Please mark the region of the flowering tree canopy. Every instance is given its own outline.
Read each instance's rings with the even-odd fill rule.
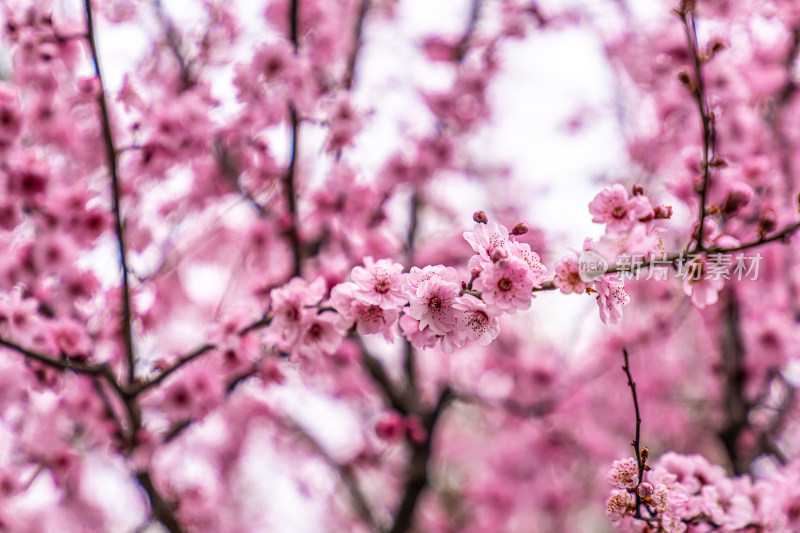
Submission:
[[[588,532],[800,531],[800,408],[797,402],[800,299],[794,235],[800,228],[800,105],[796,67],[800,44],[800,9],[793,0],[670,0],[642,9],[637,1],[609,0],[591,8],[526,0],[462,0],[463,21],[403,44],[424,75],[419,84],[404,72],[379,87],[362,82],[369,54],[413,2],[394,0],[269,0],[261,3],[218,0],[3,0],[0,90],[0,532],[158,532],[352,531],[377,533]],[[497,124],[497,87],[510,53],[523,43],[558,54],[542,37],[576,30],[597,39],[615,81],[615,99],[604,112],[615,115],[627,162],[605,174],[590,201],[561,206],[596,229],[580,243],[562,243],[559,225],[532,212],[522,177],[486,155],[481,143]],[[552,312],[566,331],[578,324],[582,344],[560,344],[541,323]],[[412,88],[399,117],[384,114],[399,79]],[[560,300],[589,302],[593,314],[553,311]],[[131,64],[107,52],[110,41],[141,52]],[[577,134],[592,118],[580,109],[568,128]],[[467,198],[481,204],[470,220],[462,215]]]

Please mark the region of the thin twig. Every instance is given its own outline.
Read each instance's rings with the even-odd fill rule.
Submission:
[[[355,72],[358,59],[363,43],[363,34],[365,21],[371,2],[370,0],[361,0],[356,17],[353,34],[353,47],[349,56],[345,72],[343,85],[346,90],[352,89],[355,78]]]
[[[462,62],[467,52],[478,21],[482,4],[482,0],[472,0],[467,27],[457,46],[456,53],[456,59],[458,63]]]
[[[114,144],[109,111],[107,106],[105,88],[99,63],[96,39],[94,31],[93,14],[90,0],[85,0],[85,9],[87,21],[87,39],[90,46],[93,65],[100,89],[97,99],[101,113],[104,143],[111,181],[112,205],[115,221],[115,230],[119,253],[119,258],[122,271],[122,331],[127,362],[127,371],[128,383],[132,383],[134,379],[135,354],[133,343],[131,301],[123,223],[120,204],[121,194],[120,180],[117,163],[118,154],[115,148]]]
[[[286,173],[284,184],[288,210],[291,218],[289,230],[289,237],[293,253],[293,268],[294,276],[300,276],[302,272],[302,249],[300,240],[298,227],[299,223],[296,192],[296,179],[298,162],[300,121],[294,104],[290,101],[289,106],[289,110],[291,126],[291,137],[290,160],[289,166]]]
[[[168,46],[173,55],[178,63],[180,71],[180,77],[182,85],[181,90],[184,91],[194,86],[195,82],[191,73],[190,65],[183,54],[180,49],[180,38],[171,19],[167,15],[160,0],[154,0],[154,6],[158,18],[161,25],[164,30]]]
[[[640,447],[640,433],[642,421],[639,406],[636,388],[630,369],[629,362],[629,356],[626,348],[623,348],[624,362],[622,369],[625,373],[628,379],[628,385],[631,391],[634,407],[636,420],[635,421],[635,435],[634,439],[631,443],[634,449],[638,468],[638,475],[639,483],[642,483],[645,467],[641,454]]]
[[[332,470],[336,471],[349,494],[355,509],[361,519],[370,530],[377,533],[381,531],[371,509],[368,501],[358,482],[354,470],[351,465],[340,463],[326,451],[319,441],[293,420],[285,415],[276,418],[286,429],[295,433],[305,442],[329,465]]]
[[[684,2],[683,6],[677,11],[683,22],[694,73],[694,80],[690,80],[689,87],[695,98],[702,123],[703,137],[703,152],[701,164],[703,175],[700,191],[699,225],[697,231],[697,242],[694,249],[701,252],[704,248],[703,242],[704,224],[706,217],[706,208],[710,177],[712,166],[716,165],[716,140],[715,117],[709,106],[702,69],[703,60],[700,53],[697,35],[693,2]]]
[[[130,390],[129,395],[134,397],[153,387],[158,385],[179,369],[190,362],[216,349],[216,344],[206,343],[196,348],[182,356],[170,367],[164,370],[152,379],[145,381],[134,387]],[[271,317],[265,316],[240,329],[236,334],[242,336],[261,328],[268,326],[271,322]]]

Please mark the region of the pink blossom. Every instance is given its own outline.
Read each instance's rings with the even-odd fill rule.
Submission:
[[[631,511],[634,505],[633,498],[631,494],[623,491],[613,490],[610,497],[607,501],[606,506],[606,516],[613,522],[619,521]]]
[[[310,283],[301,278],[293,278],[288,284],[270,291],[271,305],[273,316],[272,327],[281,332],[282,337],[288,342],[294,342],[301,332],[301,327],[311,315],[317,314],[313,307],[319,304],[325,293],[325,281],[321,278],[317,278],[314,282]]]
[[[492,221],[485,224],[475,224],[472,232],[467,231],[463,233],[464,238],[485,263],[491,261],[492,254],[496,249],[504,247],[508,240],[509,234],[507,228]]]
[[[648,199],[642,194],[629,199],[626,189],[621,184],[616,184],[610,187],[606,187],[589,203],[589,210],[593,217],[592,222],[607,224],[607,232],[616,234],[625,232],[631,229],[639,219],[645,218],[653,213],[653,208]]]
[[[511,257],[494,263],[489,263],[474,283],[474,287],[482,293],[482,297],[490,311],[494,313],[506,312],[511,313],[529,308],[532,300],[533,276],[526,262],[516,257]]]
[[[578,293],[583,293],[589,284],[582,281],[580,277],[579,268],[578,257],[574,255],[569,255],[564,257],[556,263],[555,268],[554,284],[563,294]]]
[[[715,523],[733,530],[741,529],[750,524],[754,517],[754,506],[748,495],[738,491],[738,485],[731,480],[724,478],[711,485],[703,486],[701,490],[704,510]]]
[[[412,317],[420,321],[420,329],[430,328],[436,334],[443,335],[452,330],[456,324],[456,314],[453,306],[460,290],[458,284],[434,276],[420,284],[416,291],[415,295],[410,298],[410,306],[408,312]]]
[[[354,295],[365,304],[376,305],[384,309],[395,309],[403,306],[409,301],[403,293],[401,285],[403,266],[398,263],[393,263],[387,259],[382,259],[376,262],[369,256],[364,259],[364,267],[356,266],[351,270],[351,277],[359,289]]]
[[[713,276],[708,276],[708,270],[707,261],[704,257],[700,257],[686,264],[686,272],[683,278],[682,285],[684,293],[691,298],[692,303],[697,307],[701,309],[709,305],[715,304],[718,300],[719,293],[724,286],[725,282],[722,277],[716,278]]]
[[[530,271],[534,287],[540,287],[544,280],[544,276],[548,269],[541,263],[539,255],[531,250],[530,245],[516,241],[509,241],[507,246],[510,252],[511,256],[520,258],[527,264]]]
[[[22,130],[23,119],[20,111],[18,95],[16,89],[12,86],[5,82],[0,82],[0,151],[7,149],[14,143],[19,136]]]
[[[420,321],[408,314],[403,314],[400,318],[398,322],[405,338],[411,343],[414,348],[421,349],[434,346],[437,340],[437,336],[431,328],[421,328]]]
[[[340,344],[344,336],[344,332],[337,324],[337,317],[334,313],[328,312],[315,315],[307,319],[297,341],[293,346],[293,352],[304,357],[315,357],[321,354],[332,355]]]
[[[600,314],[601,321],[605,324],[617,324],[622,318],[622,306],[630,303],[630,298],[624,289],[624,283],[615,276],[604,276],[594,281],[594,287],[597,293],[597,302]]]
[[[213,367],[206,364],[195,364],[181,374],[179,378],[173,379],[164,391],[164,396],[161,405],[168,416],[177,421],[202,418],[217,406],[224,396],[223,386]]]
[[[327,150],[332,151],[340,150],[353,144],[353,139],[362,127],[360,115],[353,106],[348,95],[340,94],[328,107],[330,127],[330,132],[327,143]]]
[[[453,306],[457,310],[461,312],[458,319],[458,327],[465,334],[467,338],[474,341],[477,340],[481,346],[488,346],[499,334],[500,326],[498,317],[490,315],[484,302],[469,294],[466,294],[457,298]]]
[[[634,458],[630,457],[622,460],[617,460],[612,463],[612,467],[607,474],[607,481],[613,485],[620,489],[634,489],[639,484],[638,475],[639,475],[638,464]]]
[[[258,47],[254,53],[253,62],[253,68],[264,77],[264,80],[268,82],[283,80],[288,76],[288,72],[293,68],[294,61],[291,50],[283,40],[272,44],[265,44]]]
[[[386,309],[374,304],[366,304],[359,296],[359,290],[354,283],[342,283],[334,287],[331,292],[330,305],[340,313],[341,317],[340,327],[346,330],[355,324],[358,335],[364,335],[376,333],[383,333],[385,339],[390,342],[394,340],[397,333],[396,327],[399,314],[399,309]]]
[[[403,416],[396,412],[390,412],[382,415],[375,423],[374,428],[376,435],[382,440],[389,442],[396,442],[402,438],[406,431],[406,422]]]
[[[404,278],[402,282],[403,291],[410,297],[414,296],[417,290],[422,283],[428,280],[436,278],[451,283],[458,284],[459,278],[457,271],[454,268],[441,265],[430,266],[430,265],[421,269],[417,267],[412,267],[409,272]]]

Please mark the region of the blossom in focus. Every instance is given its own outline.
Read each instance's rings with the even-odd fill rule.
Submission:
[[[616,184],[610,187],[606,187],[589,203],[589,210],[593,217],[592,221],[596,223],[606,223],[607,232],[614,234],[624,233],[631,229],[640,219],[645,219],[653,216],[653,208],[648,198],[640,194],[629,199],[626,189],[621,184]]]
[[[622,306],[626,305],[630,302],[630,298],[624,289],[624,283],[616,277],[611,276],[607,276],[597,279],[594,283],[594,287],[597,293],[597,300],[601,321],[606,325],[618,323],[622,317]]]

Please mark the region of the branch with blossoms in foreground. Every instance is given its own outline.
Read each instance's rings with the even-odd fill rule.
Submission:
[[[614,487],[606,505],[606,514],[616,526],[632,526],[635,521],[647,523],[646,530],[655,533],[685,533],[691,526],[704,525],[712,530],[739,531],[772,531],[776,524],[776,517],[765,494],[782,492],[785,479],[758,480],[758,485],[747,475],[729,477],[721,466],[711,464],[701,455],[683,455],[668,451],[652,464],[648,464],[649,450],[645,447],[640,449],[639,441],[641,422],[636,386],[630,369],[628,352],[623,348],[624,360],[623,367],[633,399],[636,421],[635,437],[632,442],[636,456],[614,461],[605,479]]]
[[[299,358],[321,351],[331,355],[348,333],[360,335],[381,334],[388,341],[394,341],[400,333],[417,349],[439,346],[448,354],[472,341],[487,346],[499,333],[501,316],[530,308],[535,292],[558,289],[565,294],[595,294],[602,322],[616,324],[622,317],[622,307],[631,301],[618,274],[632,271],[623,264],[611,264],[603,275],[593,280],[585,280],[577,252],[556,262],[554,278],[545,279],[546,268],[529,245],[513,239],[527,230],[522,223],[511,230],[489,220],[485,213],[477,212],[474,229],[463,234],[475,253],[467,264],[472,274],[468,282],[460,280],[456,269],[437,264],[403,271],[403,266],[388,259],[366,258],[363,265],[352,268],[351,281],[336,285],[328,292],[321,278],[311,282],[297,277],[270,292],[271,307],[264,316],[246,324],[223,326],[238,338],[256,330],[267,329],[280,352]],[[587,239],[584,243],[584,252],[603,252],[604,256],[638,253],[679,270],[684,259],[692,259],[684,272],[683,289],[699,308],[715,303],[722,284],[710,286],[701,276],[687,276],[694,266],[694,274],[706,272],[709,257],[743,251],[780,241],[785,242],[800,229],[800,222],[795,222],[776,232],[742,243],[730,236],[716,234],[716,227],[707,220],[709,242],[702,254],[664,253],[660,244],[660,230],[652,225],[655,220],[668,218],[670,209],[662,205],[653,208],[640,187],[634,186],[631,198],[620,184],[603,189],[589,206],[595,222],[606,223],[606,234],[597,241]],[[160,383],[184,365],[218,348],[216,343],[206,343],[178,358],[174,364],[148,380],[131,388],[130,393],[136,395]]]

